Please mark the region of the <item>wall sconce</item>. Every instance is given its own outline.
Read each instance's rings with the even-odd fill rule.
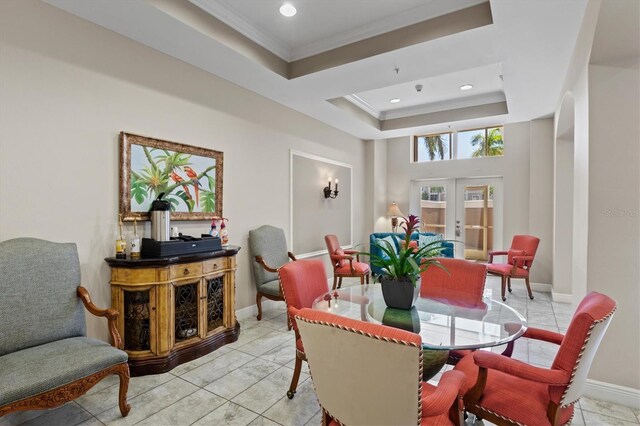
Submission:
[[[328,186],[324,187],[323,191],[324,193],[324,197],[325,199],[330,198],[335,199],[338,195],[338,186],[339,180],[335,178],[335,190],[331,191],[331,178],[329,178],[328,182]]]
[[[392,232],[397,232],[398,222],[398,216],[404,216],[404,215],[400,210],[396,202],[394,201],[390,205],[386,215],[391,216],[391,220]]]

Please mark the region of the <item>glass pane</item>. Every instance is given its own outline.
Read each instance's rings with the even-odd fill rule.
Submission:
[[[487,148],[487,154],[490,156],[498,156],[503,155],[504,148],[503,133],[503,127],[497,127],[493,128],[487,128],[487,141],[488,139]]]
[[[465,187],[464,197],[465,219],[465,236],[464,240],[465,246],[465,258],[474,259],[486,259],[486,235],[487,227],[486,223],[488,214],[486,204],[487,186],[480,186],[478,187]]]
[[[125,333],[124,340],[125,350],[138,351],[150,350],[150,310],[149,306],[150,298],[149,291],[123,291],[124,303],[124,325]]]
[[[210,331],[223,325],[223,287],[224,281],[223,277],[216,277],[207,280],[207,331]]]
[[[479,130],[462,131],[458,133],[458,137],[457,158],[460,159],[472,158],[485,156],[484,149],[485,129],[477,129]]]
[[[425,186],[421,188],[421,215],[422,231],[440,234],[445,234],[446,218],[446,191],[444,186]]]
[[[198,300],[197,289],[198,283],[175,286],[175,339],[176,343],[198,335]]]
[[[450,148],[451,134],[445,133],[446,134],[433,135],[416,137],[417,149],[417,157],[416,161],[421,162],[429,161],[450,160]]]

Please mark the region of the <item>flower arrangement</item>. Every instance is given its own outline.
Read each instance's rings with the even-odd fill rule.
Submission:
[[[421,273],[431,266],[436,266],[441,268],[446,271],[443,265],[433,258],[440,255],[444,248],[441,241],[435,241],[422,247],[416,245],[412,245],[411,235],[419,229],[420,219],[414,215],[409,215],[408,217],[402,218],[401,227],[404,231],[405,237],[397,252],[395,248],[389,241],[380,241],[374,244],[382,251],[383,255],[381,256],[369,253],[362,253],[369,256],[371,264],[380,267],[384,273],[379,277],[380,281],[390,281],[411,282],[415,288]]]

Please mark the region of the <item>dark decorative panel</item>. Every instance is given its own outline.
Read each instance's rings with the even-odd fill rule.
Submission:
[[[124,342],[126,350],[139,351],[150,350],[150,311],[149,302],[150,300],[149,291],[124,291],[124,325],[125,331]]]
[[[223,306],[224,278],[222,276],[213,278],[207,280],[207,330],[210,331],[223,325],[223,315],[224,311]]]
[[[197,283],[182,285],[175,287],[175,341],[179,342],[198,335],[198,291],[197,293],[198,282]]]

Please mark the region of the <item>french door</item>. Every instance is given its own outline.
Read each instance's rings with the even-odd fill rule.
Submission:
[[[416,180],[412,182],[412,202],[410,208],[412,213],[421,217],[422,231],[443,234],[446,239],[459,241],[455,245],[455,253],[456,257],[483,261],[487,260],[489,251],[493,250],[495,240],[501,246],[502,238],[503,204],[502,178],[498,177],[491,178],[471,178]]]

